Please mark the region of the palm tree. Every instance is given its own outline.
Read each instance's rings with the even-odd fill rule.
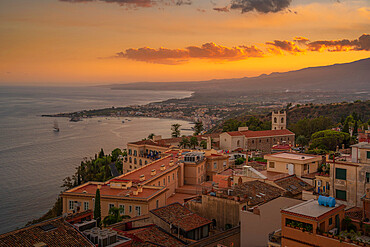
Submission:
[[[189,146],[194,148],[195,150],[195,148],[198,144],[198,142],[197,137],[194,136],[190,138],[190,145]]]
[[[179,146],[183,148],[185,148],[189,146],[190,146],[190,142],[188,138],[186,137],[182,137],[182,141],[181,139]]]
[[[181,125],[179,124],[173,124],[171,127],[172,132],[171,136],[175,138],[178,137],[180,137],[180,129]]]
[[[120,207],[120,208],[113,207],[109,209],[109,211],[108,216],[105,217],[103,221],[104,226],[110,225],[122,221],[123,218],[127,218],[129,216],[121,216],[122,213],[124,213],[124,209]]]
[[[200,143],[200,145],[203,149],[207,149],[207,141],[206,140],[202,140]]]
[[[199,135],[204,129],[203,125],[201,121],[199,121],[195,123],[194,130],[194,135]]]

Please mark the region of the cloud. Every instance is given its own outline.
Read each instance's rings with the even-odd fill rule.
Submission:
[[[243,13],[254,11],[261,13],[274,13],[285,10],[289,7],[292,0],[232,0],[231,3],[231,9],[235,9],[239,10]]]
[[[155,5],[161,4],[168,5],[175,5],[179,6],[184,5],[191,5],[193,0],[144,0],[58,0],[63,2],[78,3],[84,3],[100,1],[101,2],[111,3],[115,3],[121,6],[125,6],[144,7],[151,7]]]
[[[306,45],[309,41],[310,40],[306,38],[301,36],[296,36],[294,39],[294,41],[301,45]]]
[[[114,56],[109,58],[121,58],[152,63],[173,65],[186,63],[193,59],[202,59],[212,61],[235,61],[244,60],[253,57],[262,57],[274,54],[275,55],[284,55],[288,53],[294,55],[307,52],[330,51],[332,52],[337,51],[370,51],[370,35],[364,34],[357,39],[353,40],[341,39],[343,40],[321,40],[310,42],[308,38],[296,36],[294,42],[286,40],[276,40],[264,43],[267,45],[263,50],[254,45],[248,46],[243,45],[232,47],[228,47],[216,44],[212,42],[204,44],[200,46],[190,46],[180,49],[171,49],[162,47],[157,49],[148,47],[126,49],[125,51],[119,52]],[[295,42],[302,44],[302,46],[298,46]]]
[[[272,46],[272,49],[271,47],[269,48],[268,49],[270,53],[278,54],[282,54],[281,50],[282,51],[285,51],[289,53],[294,54],[300,53],[305,51],[297,46],[294,42],[283,40],[284,41],[279,40],[275,40],[272,42],[266,42],[266,44]]]
[[[361,35],[358,39],[352,40],[345,39],[339,40],[322,40],[311,42],[307,44],[308,50],[313,51],[324,51],[326,50],[331,52],[348,51],[362,51],[360,50],[370,51],[370,35],[366,34]]]
[[[184,63],[192,59],[205,59],[217,61],[230,61],[243,60],[250,57],[261,57],[265,54],[260,49],[254,46],[246,46],[228,47],[215,44],[216,43],[206,43],[200,46],[190,46],[184,49],[171,49],[160,47],[162,48],[157,49],[146,47],[137,49],[131,48],[116,54],[115,58],[123,58],[151,63],[166,64],[171,64],[171,65]]]
[[[229,10],[228,6],[224,6],[226,7],[214,7],[213,10],[220,12],[229,12]]]

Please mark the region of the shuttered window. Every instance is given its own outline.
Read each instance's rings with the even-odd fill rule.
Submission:
[[[336,168],[336,172],[335,177],[337,179],[346,180],[346,169],[338,168]]]
[[[346,201],[346,191],[340,190],[336,190],[336,199],[338,199]]]

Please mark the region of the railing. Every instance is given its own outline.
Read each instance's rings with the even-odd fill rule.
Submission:
[[[280,229],[278,230],[277,230],[273,232],[268,234],[269,242],[278,243],[276,244],[281,244],[281,229]]]

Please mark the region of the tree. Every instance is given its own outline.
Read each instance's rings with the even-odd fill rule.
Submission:
[[[200,121],[199,121],[195,123],[194,130],[194,135],[198,135],[204,130],[203,123]]]
[[[112,162],[113,162],[117,161],[118,157],[123,154],[121,150],[122,149],[117,148],[113,150],[111,155],[112,157]]]
[[[105,155],[102,147],[101,150],[99,153],[99,158],[103,158]]]
[[[291,130],[298,136],[302,135],[306,137],[307,140],[310,140],[311,136],[316,132],[329,129],[333,127],[334,125],[331,118],[327,117],[320,116],[320,117],[312,119],[305,118],[300,120],[296,123],[289,126],[290,131]]]
[[[175,138],[180,137],[180,129],[181,125],[179,124],[173,124],[171,127],[172,132],[171,136]]]
[[[357,136],[358,132],[358,122],[356,119],[354,126],[353,132],[353,136]]]
[[[124,213],[124,209],[120,207],[120,208],[113,207],[109,209],[109,211],[108,216],[105,217],[103,221],[104,226],[110,225],[122,221],[123,218],[129,218],[129,216],[125,215],[126,216],[121,216],[122,213]]]
[[[98,189],[97,188],[95,198],[94,215],[94,219],[97,220],[98,224],[99,225],[101,218],[101,212],[100,195],[100,190]]]
[[[304,135],[299,135],[301,136],[298,136],[296,140],[296,144],[301,145],[299,146],[303,147],[308,144],[308,141]]]
[[[156,134],[152,133],[148,135],[147,139],[151,139],[151,141],[154,137],[155,135]]]
[[[332,130],[323,130],[325,131],[320,131],[313,134],[311,138],[311,142],[310,149],[318,149],[335,151],[337,147],[341,145],[342,144],[348,145],[350,140],[350,137],[348,133],[340,132]]]
[[[223,125],[223,132],[236,131],[238,130],[238,127],[242,127],[243,123],[242,123],[239,121],[235,119],[229,119],[225,121]]]
[[[243,164],[246,160],[244,157],[240,157],[235,160],[235,165],[239,165]]]
[[[342,131],[342,132],[347,133],[349,133],[349,125],[348,121],[345,121]]]
[[[193,136],[190,138],[190,144],[189,144],[191,148],[192,146],[194,150],[195,148],[198,144],[198,142],[197,137]]]
[[[202,140],[199,145],[204,149],[207,149],[207,141],[206,140]]]
[[[182,137],[182,139],[179,144],[180,147],[185,148],[189,146],[190,146],[190,142],[188,138],[186,137]]]

